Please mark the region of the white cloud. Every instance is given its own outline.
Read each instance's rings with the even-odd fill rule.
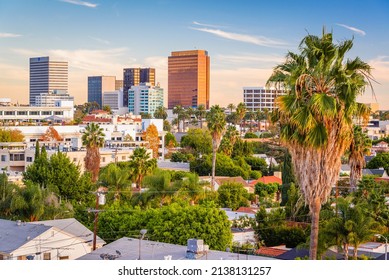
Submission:
[[[204,28],[200,28],[190,27],[191,29],[216,35],[216,36],[231,40],[258,45],[260,46],[273,47],[279,47],[284,46],[287,44],[286,43],[282,41],[269,38],[262,36],[258,36],[243,34],[228,32],[218,29]]]
[[[195,21],[193,21],[192,24],[200,26],[209,27],[215,28],[219,28],[224,27],[219,25],[206,24]]]
[[[22,36],[20,34],[8,33],[0,33],[0,38],[14,38]]]
[[[110,41],[102,39],[97,37],[89,36],[89,38],[97,42],[105,45],[109,45],[110,43]]]
[[[99,5],[97,4],[84,1],[76,0],[60,0],[60,1],[71,4],[83,6],[91,8],[95,8]]]
[[[343,27],[356,33],[362,36],[365,36],[366,34],[366,32],[362,30],[358,29],[354,27],[343,24],[337,23],[337,25]]]

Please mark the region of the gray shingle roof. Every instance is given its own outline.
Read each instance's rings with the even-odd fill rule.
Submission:
[[[0,252],[3,252],[9,254],[31,240],[39,236],[43,233],[52,228],[51,226],[35,224],[27,223],[24,222],[18,223],[16,221],[12,221],[0,219]]]
[[[66,219],[59,219],[42,221],[32,222],[32,224],[40,224],[52,227],[54,227],[60,230],[68,233],[76,237],[78,237],[86,241],[89,241],[93,239],[93,232],[86,227],[74,218],[70,218]],[[106,242],[97,236],[96,240],[97,244],[105,244]]]

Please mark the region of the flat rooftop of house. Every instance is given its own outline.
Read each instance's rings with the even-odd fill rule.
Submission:
[[[139,239],[123,237],[98,249],[79,258],[79,260],[97,260],[106,259],[129,260],[135,260],[139,259]],[[192,259],[187,257],[187,246],[158,242],[154,241],[142,240],[141,245],[141,260],[163,260],[167,259],[176,260],[185,260]],[[275,260],[275,258],[259,256],[237,254],[237,253],[209,250],[206,255],[204,252],[197,255],[193,258],[195,260],[235,260],[239,259],[244,260]]]

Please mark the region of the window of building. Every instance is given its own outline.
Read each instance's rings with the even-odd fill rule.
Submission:
[[[15,115],[15,111],[6,111],[5,110],[4,115]]]
[[[43,256],[43,260],[51,260],[51,253],[44,253]]]
[[[28,162],[33,162],[33,161],[32,157],[27,157],[26,160]]]
[[[68,260],[69,258],[69,256],[59,256],[59,260]]]
[[[51,115],[51,111],[42,111],[42,115]]]
[[[1,161],[3,162],[7,161],[7,156],[5,155],[1,155]]]
[[[30,110],[29,115],[39,115],[39,111],[31,111]]]
[[[17,115],[27,115],[27,111],[17,111]]]

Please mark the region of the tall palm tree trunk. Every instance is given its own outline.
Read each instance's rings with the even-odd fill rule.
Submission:
[[[211,189],[214,190],[215,184],[215,178],[216,162],[216,155],[218,147],[218,146],[216,142],[217,141],[213,141],[213,146],[212,163],[212,170],[211,185]]]
[[[309,206],[311,213],[311,223],[310,244],[310,248],[312,248],[309,253],[309,259],[314,260],[317,258],[318,237],[319,231],[319,223],[320,217],[321,203],[319,198],[316,198]]]

